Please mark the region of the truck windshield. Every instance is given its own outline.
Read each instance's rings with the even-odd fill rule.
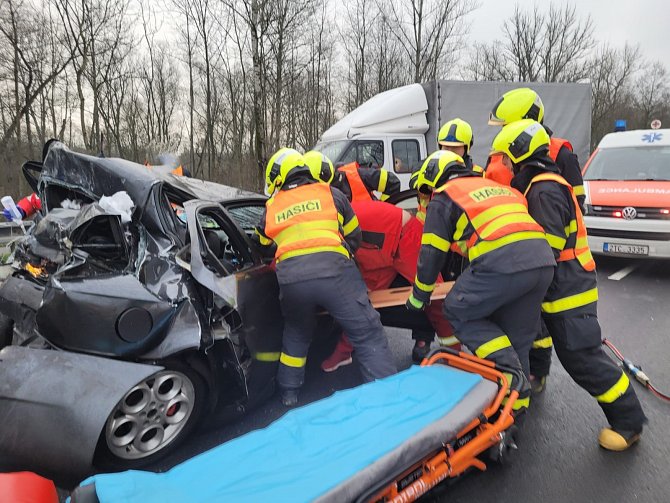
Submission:
[[[610,148],[599,150],[592,159],[584,176],[584,180],[670,180],[670,146],[660,146],[658,147],[630,147]]]
[[[333,162],[337,162],[345,149],[349,144],[351,140],[340,140],[342,141],[322,142],[317,144],[314,148],[314,150],[321,152]]]

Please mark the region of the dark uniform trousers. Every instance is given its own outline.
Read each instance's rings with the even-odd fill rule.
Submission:
[[[543,319],[552,338],[556,353],[562,365],[576,383],[597,399],[610,425],[617,430],[640,431],[646,419],[633,387],[625,373],[606,354],[601,343],[601,330],[597,317],[597,301],[582,307],[563,312],[559,315],[543,313]]]
[[[367,294],[367,290],[360,273],[353,261],[347,261],[337,276],[307,280],[280,285],[280,300],[285,323],[282,353],[299,358],[306,358],[311,340],[316,326],[316,314],[319,307],[327,310],[345,332],[354,347],[363,377],[367,382],[397,373],[392,354],[378,313],[371,305]],[[304,381],[305,365],[288,365],[280,361],[278,373],[278,384],[282,389],[295,389],[301,387]]]
[[[471,267],[465,270],[458,279],[443,304],[444,314],[453,326],[457,338],[479,357],[490,359],[501,365],[523,370],[527,377],[529,372],[528,354],[540,325],[540,306],[553,277],[554,267],[547,266],[513,273],[503,273],[475,270]],[[526,380],[521,397],[528,396],[529,386]],[[510,341],[508,345],[505,337]]]
[[[530,374],[537,378],[541,378],[546,376],[550,373],[552,354],[552,339],[545,322],[542,318],[540,331],[533,343],[529,356],[530,366]]]

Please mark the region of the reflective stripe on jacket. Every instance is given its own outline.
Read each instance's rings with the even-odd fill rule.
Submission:
[[[267,212],[265,226],[265,234],[276,243],[277,247],[275,257],[278,262],[292,257],[322,252],[337,252],[349,257],[349,253],[343,245],[343,239],[339,230],[338,212],[333,199],[329,185],[322,182],[300,186],[290,190],[281,190],[266,203]]]
[[[357,162],[352,162],[337,169],[344,173],[347,179],[352,195],[352,201],[372,201],[373,199],[370,193],[361,178],[358,171],[359,166]]]
[[[483,255],[511,243],[532,239],[545,239],[544,229],[528,214],[526,200],[519,192],[510,187],[478,177],[460,177],[450,181],[435,192],[445,192],[453,202],[465,212],[458,220],[450,249],[462,255],[466,253],[471,262]],[[463,233],[470,224],[474,231],[468,236]]]
[[[578,210],[579,206],[578,202],[571,185],[562,177],[553,173],[543,173],[534,177],[530,182],[524,193],[524,196],[528,193],[533,183],[544,181],[553,181],[566,187],[569,191],[574,205],[576,218],[569,223],[565,230],[565,237],[547,234],[547,239],[551,247],[560,251],[558,262],[576,259],[585,271],[594,271],[596,266],[588,245],[587,232],[581,212]]]

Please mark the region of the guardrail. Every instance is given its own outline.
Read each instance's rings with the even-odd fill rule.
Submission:
[[[23,235],[23,231],[20,225],[12,221],[13,222],[0,222],[0,246],[3,246],[10,242],[17,237]],[[25,229],[28,230],[35,223],[31,220],[23,222]]]

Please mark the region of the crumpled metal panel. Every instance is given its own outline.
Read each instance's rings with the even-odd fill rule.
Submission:
[[[9,346],[0,351],[0,451],[0,471],[28,470],[46,474],[69,474],[79,477],[91,472],[95,448],[106,421],[113,408],[133,386],[162,369],[162,367],[126,362],[67,352]]]
[[[70,234],[70,226],[77,216],[80,210],[56,208],[38,222],[34,227],[31,233],[27,235],[20,245],[20,248],[26,253],[30,253],[42,258],[48,259],[52,262],[62,265],[68,257],[69,251],[66,247],[64,241]]]
[[[172,320],[177,310],[177,306],[169,302],[162,301],[147,290],[136,277],[129,275],[94,277],[77,280],[60,281],[54,277],[46,287],[42,304],[37,314],[37,323],[39,331],[47,340],[58,347],[68,349],[118,357],[136,357],[156,346],[166,337]],[[123,340],[118,333],[118,323],[121,315],[129,309],[140,309],[150,314],[152,322],[151,330],[140,340],[132,342]]]
[[[189,299],[183,302],[173,321],[167,336],[163,338],[159,345],[145,353],[141,356],[143,360],[158,360],[188,349],[198,349],[205,335],[209,335],[209,328],[203,330],[196,309]]]
[[[143,165],[117,158],[101,158],[71,151],[63,143],[57,142],[52,144],[43,164],[40,180],[40,193],[48,181],[55,181],[70,187],[75,187],[97,199],[103,196],[110,196],[119,191],[126,191],[134,202],[137,207],[144,207],[154,184],[159,183],[159,179],[148,169]],[[51,203],[47,200],[42,202],[51,210]]]

